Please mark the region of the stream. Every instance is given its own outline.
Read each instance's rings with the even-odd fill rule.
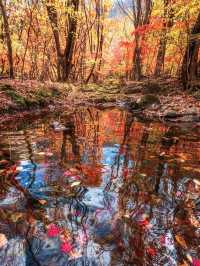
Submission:
[[[155,265],[176,266],[200,265],[200,126],[196,124],[188,124],[180,125],[141,121],[128,112],[117,108],[113,108],[102,110],[91,107],[79,107],[75,112],[69,113],[65,112],[47,117],[42,117],[32,122],[28,121],[16,125],[14,121],[8,130],[0,130],[0,266],[64,266],[68,265],[87,266],[132,266]]]

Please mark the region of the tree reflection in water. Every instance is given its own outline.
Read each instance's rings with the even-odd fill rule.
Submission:
[[[106,265],[190,265],[193,259],[199,261],[200,211],[199,198],[200,188],[199,151],[200,147],[199,128],[170,126],[157,123],[141,123],[129,113],[117,109],[109,110],[100,110],[93,108],[81,108],[70,114],[63,114],[56,118],[65,130],[56,132],[49,126],[55,118],[44,120],[39,120],[30,126],[26,125],[16,130],[1,131],[0,148],[0,173],[1,177],[0,214],[0,236],[4,235],[7,239],[7,243],[0,242],[0,265]]]

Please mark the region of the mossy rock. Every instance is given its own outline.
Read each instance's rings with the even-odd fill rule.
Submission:
[[[162,90],[162,89],[158,83],[154,82],[148,82],[143,85],[143,89],[144,93],[153,94],[157,94],[161,92]]]
[[[143,108],[148,107],[154,104],[155,104],[159,105],[160,103],[159,97],[155,95],[151,94],[147,94],[143,96],[137,101],[137,103],[139,107],[139,108]]]

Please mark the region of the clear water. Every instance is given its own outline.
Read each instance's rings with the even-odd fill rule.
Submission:
[[[2,130],[0,134],[0,266],[40,265],[44,266],[79,265],[110,265],[114,266],[129,265],[197,265],[200,256],[200,129],[198,125],[186,125],[180,126],[146,122],[140,122],[128,112],[116,109],[100,110],[93,108],[81,108],[71,114],[63,114],[17,125],[9,126],[9,130]]]

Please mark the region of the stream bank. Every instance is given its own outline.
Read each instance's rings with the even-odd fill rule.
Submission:
[[[78,106],[82,105],[93,106],[100,108],[108,108],[114,106],[127,109],[135,115],[139,115],[146,119],[179,122],[200,122],[200,94],[198,90],[195,90],[187,92],[183,90],[178,80],[174,79],[161,78],[159,79],[150,79],[138,82],[129,82],[123,83],[112,79],[100,84],[89,84],[85,85],[81,84],[57,83],[47,82],[44,83],[36,81],[0,80],[0,115],[1,113],[0,123],[3,124],[10,120],[32,118],[42,115],[62,110],[71,111]]]

